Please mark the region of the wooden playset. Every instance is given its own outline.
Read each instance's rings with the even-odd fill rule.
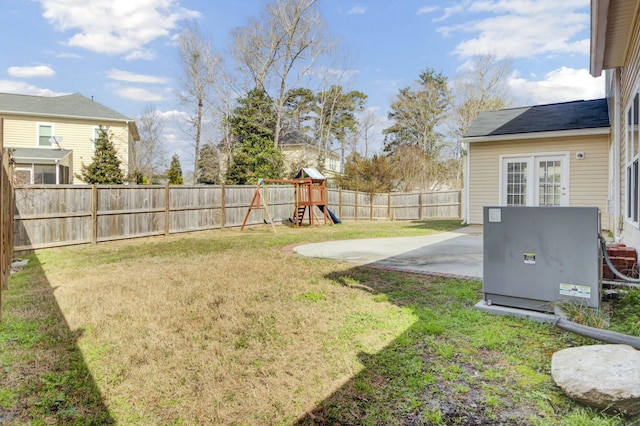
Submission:
[[[315,211],[314,206],[317,206],[322,214],[324,225],[328,220],[330,224],[340,223],[340,220],[329,210],[327,205],[326,178],[319,172],[315,169],[309,168],[302,168],[293,179],[260,179],[248,210],[245,216],[241,229],[243,230],[252,210],[261,209],[265,211],[267,218],[264,222],[271,225],[274,231],[273,221],[269,213],[267,204],[262,194],[261,183],[291,184],[294,188],[294,209],[293,216],[289,219],[294,226],[301,226],[306,215],[310,225],[320,224],[320,219]]]

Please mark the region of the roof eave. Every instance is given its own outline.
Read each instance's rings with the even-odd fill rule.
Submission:
[[[127,118],[119,118],[99,117],[68,115],[61,114],[39,113],[28,112],[1,110],[0,115],[12,115],[23,116],[40,117],[63,118],[68,119],[91,120],[109,121],[116,122],[121,122],[126,123],[134,120]]]
[[[609,4],[609,0],[591,0],[591,23],[590,56],[590,72],[592,76],[597,77],[601,75],[603,69],[605,45],[608,20]]]
[[[132,121],[127,121],[128,129],[128,130],[132,137],[134,141],[139,141],[141,140],[137,126],[134,120],[130,120]]]
[[[604,127],[581,129],[561,130],[553,131],[535,132],[511,134],[467,137],[463,138],[461,142],[468,143],[485,142],[504,141],[534,139],[539,139],[557,137],[570,137],[577,136],[600,135],[610,134],[610,126]]]

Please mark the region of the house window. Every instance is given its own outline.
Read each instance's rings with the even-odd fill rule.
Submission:
[[[638,155],[639,151],[638,147],[639,143],[639,126],[640,122],[638,114],[640,110],[640,94],[636,93],[626,112],[626,191],[626,219],[637,226],[639,221],[639,199],[638,195],[639,189],[639,157]]]
[[[53,134],[53,124],[38,124],[38,147],[50,147],[51,143],[50,139],[52,138]]]
[[[329,169],[332,171],[337,171],[337,160],[333,158],[330,158],[329,161]]]
[[[100,126],[94,126],[93,129],[92,142],[93,140],[93,149],[97,148],[96,147],[96,142],[100,139],[101,135],[106,134],[107,132],[107,128]]]

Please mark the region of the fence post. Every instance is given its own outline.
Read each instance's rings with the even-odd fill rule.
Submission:
[[[342,188],[339,188],[339,192],[338,209],[338,214],[340,218],[344,218],[343,213],[343,203],[342,192]]]
[[[374,220],[373,219],[374,205],[374,200],[375,196],[374,194],[370,194],[370,221]]]
[[[423,219],[423,193],[422,190],[419,194],[419,206],[418,219],[421,220]]]
[[[224,229],[226,225],[226,188],[224,184],[222,184],[221,187],[221,208],[220,217],[221,225],[221,229]]]
[[[93,245],[97,245],[98,227],[97,213],[98,203],[98,189],[96,184],[92,184],[92,234],[91,241]]]
[[[165,187],[165,236],[171,235],[170,234],[170,187],[168,183],[167,183]]]
[[[393,219],[391,215],[391,192],[388,192],[388,198],[387,217],[388,220],[393,220]]]
[[[356,189],[355,194],[355,211],[354,218],[355,216],[355,221],[358,221],[358,192]]]

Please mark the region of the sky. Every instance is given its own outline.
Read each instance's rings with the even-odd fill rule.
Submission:
[[[318,0],[318,7],[329,34],[339,42],[340,53],[337,59],[348,78],[342,85],[349,90],[359,90],[368,95],[367,107],[379,117],[378,130],[388,126],[389,104],[400,89],[412,85],[422,71],[431,68],[453,79],[475,55],[492,54],[498,59],[511,58],[514,67],[507,83],[520,106],[604,97],[604,79],[589,76],[590,21],[588,0]],[[179,154],[185,174],[193,167],[193,148],[183,126],[189,108],[179,101],[181,71],[176,39],[189,21],[197,23],[202,37],[210,42],[215,52],[227,57],[233,29],[246,25],[249,19],[260,18],[267,0],[5,0],[0,20],[3,35],[0,39],[0,92],[48,96],[79,93],[129,117],[136,118],[151,104],[165,117],[165,150],[168,156]],[[382,138],[379,134],[374,139],[372,151],[380,150]]]

